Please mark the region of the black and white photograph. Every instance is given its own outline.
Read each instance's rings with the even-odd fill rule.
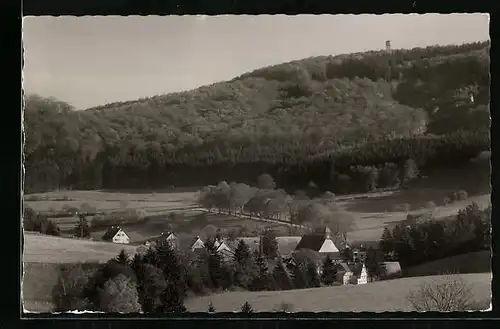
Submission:
[[[491,309],[491,213],[490,54],[489,15],[477,14],[293,15],[76,16],[33,16],[23,17],[22,200],[22,260],[21,297],[24,313],[94,312],[148,314],[215,313],[382,312],[421,312],[482,311]]]

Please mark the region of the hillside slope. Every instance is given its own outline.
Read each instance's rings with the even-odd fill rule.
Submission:
[[[134,255],[137,247],[129,245],[122,245],[111,243],[77,239],[63,238],[26,232],[24,238],[23,262],[30,263],[67,263],[90,262],[105,262],[117,256],[123,248],[130,255]]]
[[[489,43],[476,43],[466,45],[395,51],[391,56],[382,52],[311,58],[256,70],[229,81],[201,87],[191,91],[151,97],[134,101],[114,103],[74,113],[68,104],[33,96],[27,99],[25,111],[26,127],[26,189],[40,191],[62,186],[84,188],[113,187],[140,187],[157,184],[200,184],[198,177],[189,182],[192,173],[181,172],[185,166],[202,166],[224,163],[262,164],[277,163],[284,165],[303,161],[314,155],[382,138],[407,136],[424,132],[446,134],[461,130],[472,131],[487,130],[489,126]],[[226,167],[218,170],[238,178],[247,168],[228,172]]]

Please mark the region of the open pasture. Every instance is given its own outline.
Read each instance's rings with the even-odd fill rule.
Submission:
[[[121,226],[131,239],[131,243],[142,242],[152,237],[158,236],[163,232],[172,231],[178,235],[195,237],[197,235],[203,236],[215,234],[217,229],[224,231],[228,231],[245,232],[250,233],[259,231],[263,228],[271,228],[275,231],[277,235],[289,235],[289,230],[288,226],[280,224],[274,224],[252,220],[253,219],[235,217],[229,215],[208,213],[201,211],[192,211],[176,212],[176,216],[172,217],[167,214],[152,216],[144,223],[136,224],[126,224]],[[91,235],[95,239],[100,239],[106,231],[106,229],[92,231]]]
[[[105,262],[117,256],[119,252],[123,249],[130,254],[134,254],[136,250],[136,246],[124,245],[80,239],[73,239],[50,236],[26,232],[24,236],[24,245],[23,262],[34,263],[63,263],[86,262]]]
[[[194,297],[187,300],[185,304],[189,312],[206,312],[210,301],[218,312],[238,312],[243,304],[247,301],[251,304],[255,312],[271,312],[283,302],[293,306],[293,312],[365,312],[411,311],[411,307],[406,298],[409,292],[417,288],[423,283],[434,279],[434,277],[415,277],[376,282],[363,285],[339,286],[283,291],[249,292],[228,292],[200,297]],[[491,292],[491,274],[487,273],[459,275],[461,278],[471,286],[475,300],[481,302],[481,308],[488,309]]]
[[[30,207],[36,211],[60,211],[65,206],[74,207],[79,208],[84,202],[98,211],[105,211],[120,210],[125,208],[140,209],[153,212],[172,209],[177,210],[184,209],[195,206],[196,196],[196,192],[146,193],[142,192],[136,193],[93,191],[65,191],[61,192],[50,192],[38,194],[25,195],[25,205]],[[30,200],[40,200],[38,201],[28,201]],[[68,201],[63,200],[66,197]]]
[[[388,225],[394,224],[405,220],[408,214],[419,214],[428,212],[432,213],[435,219],[443,219],[457,214],[459,210],[463,209],[472,202],[476,202],[480,208],[487,208],[491,200],[491,195],[487,194],[469,197],[468,200],[458,201],[451,204],[438,206],[431,208],[423,208],[412,210],[408,212],[400,211],[389,211],[371,212],[368,210],[375,210],[382,207],[389,202],[391,204],[398,204],[389,199],[397,194],[386,196],[380,198],[376,197],[368,199],[343,201],[339,202],[340,207],[351,214],[354,218],[354,228],[348,235],[349,239],[353,241],[378,241],[384,228]]]

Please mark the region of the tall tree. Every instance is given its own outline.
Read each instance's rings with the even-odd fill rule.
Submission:
[[[317,267],[316,265],[312,263],[309,263],[305,266],[307,266],[306,272],[307,274],[309,283],[311,287],[320,287],[321,283],[320,278]]]
[[[394,240],[391,232],[388,227],[385,227],[382,234],[381,239],[379,243],[380,249],[385,253],[390,253],[394,251]]]
[[[116,258],[117,263],[123,265],[129,265],[129,256],[124,249],[121,249],[120,253],[119,254]]]
[[[82,238],[86,238],[90,237],[90,231],[88,222],[85,216],[81,214],[78,215],[79,219],[74,229],[74,232],[75,236]]]
[[[249,248],[243,240],[240,240],[235,251],[234,257],[235,269],[235,277],[234,277],[236,285],[246,288],[248,288],[251,283],[252,279],[255,274],[255,269],[252,255]]]
[[[331,285],[336,281],[337,271],[337,267],[331,258],[328,254],[322,265],[321,281],[326,285]]]
[[[272,275],[273,275],[274,281],[276,285],[276,288],[282,290],[288,290],[293,289],[293,284],[292,279],[289,274],[283,263],[282,259],[279,259],[274,267]]]
[[[244,303],[241,308],[241,312],[244,313],[253,313],[253,309],[249,302],[248,301]]]
[[[272,259],[277,257],[279,253],[278,247],[278,243],[276,239],[276,235],[274,231],[270,229],[266,229],[263,234],[262,237],[262,251],[266,257]]]
[[[266,260],[264,256],[261,252],[256,250],[254,254],[255,263],[257,271],[252,281],[251,288],[256,291],[269,290],[273,286],[271,282],[271,277],[268,269],[268,265]]]

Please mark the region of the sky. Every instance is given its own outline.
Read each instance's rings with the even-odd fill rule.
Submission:
[[[416,15],[303,15],[293,16],[277,15],[172,16],[32,17],[24,17],[23,22],[23,38],[25,53],[25,63],[23,71],[23,85],[25,92],[47,97],[53,97],[69,103],[78,110],[113,102],[130,100],[162,94],[193,89],[200,86],[231,79],[244,73],[262,67],[314,56],[334,55],[371,50],[384,49],[386,40],[391,40],[392,48],[409,48],[482,41],[489,40],[489,15],[483,14]]]

